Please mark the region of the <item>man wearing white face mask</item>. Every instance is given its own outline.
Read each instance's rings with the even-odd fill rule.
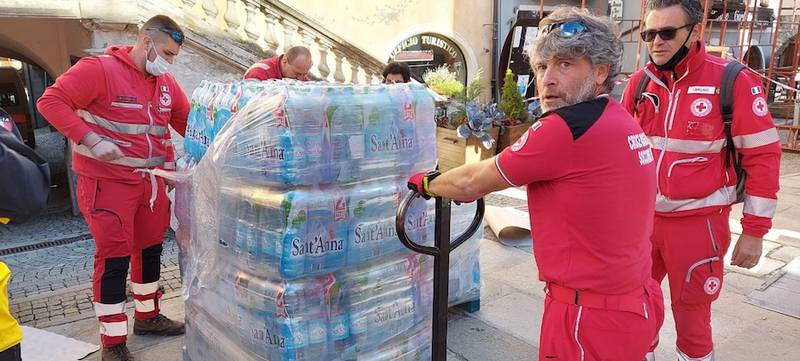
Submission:
[[[158,286],[163,237],[169,223],[169,206],[164,179],[139,171],[143,169],[174,169],[174,156],[168,126],[184,135],[189,108],[186,96],[168,69],[177,55],[184,40],[182,29],[169,17],[159,15],[150,19],[143,25],[133,46],[112,46],[104,55],[84,58],[57,79],[38,101],[38,109],[58,130],[71,140],[73,148],[73,167],[78,176],[77,195],[78,203],[96,243],[96,252],[94,258],[93,299],[103,345],[102,360],[133,360],[126,346],[128,327],[125,310],[126,296],[126,280],[129,266],[135,307],[134,334],[178,335],[184,332],[184,325],[160,315],[159,302],[161,295]]]

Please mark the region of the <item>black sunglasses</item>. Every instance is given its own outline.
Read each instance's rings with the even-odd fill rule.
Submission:
[[[184,35],[180,32],[172,29],[156,28],[149,28],[146,30],[157,30],[167,34],[170,35],[171,39],[173,40],[181,46],[184,40]]]
[[[539,36],[543,36],[553,31],[554,30],[558,29],[558,36],[565,38],[570,38],[575,36],[581,33],[588,31],[588,29],[585,24],[579,22],[573,21],[566,22],[549,24],[543,27],[539,35]]]
[[[641,39],[646,42],[651,42],[655,40],[657,34],[661,39],[666,41],[671,40],[675,38],[678,30],[684,28],[696,25],[694,23],[690,23],[680,27],[675,28],[671,28],[671,27],[658,30],[647,30],[640,32]]]

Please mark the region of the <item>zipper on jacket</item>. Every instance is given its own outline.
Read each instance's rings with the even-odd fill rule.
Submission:
[[[665,114],[664,125],[664,146],[659,156],[656,166],[656,176],[658,177],[665,153],[667,152],[669,140],[669,135],[668,131],[671,129],[677,105],[678,96],[680,91],[675,92],[676,87],[678,82],[685,78],[689,74],[688,69],[683,76],[673,82],[673,86],[671,90],[663,81],[659,80],[656,76],[654,80],[655,75],[651,76],[651,80],[653,80],[667,91],[669,95],[669,104]],[[656,181],[657,194],[662,194],[660,190],[659,182]],[[645,68],[646,75],[652,75],[652,73]]]
[[[675,97],[674,101],[675,103],[672,109],[672,112],[669,119],[669,123],[668,130],[672,130],[676,112],[678,107],[678,102],[681,91],[679,88],[675,93]]]
[[[670,177],[674,167],[677,165],[689,163],[703,162],[708,160],[708,158],[700,156],[700,157],[691,158],[687,159],[683,159],[675,161],[671,164],[668,170],[667,177]]]
[[[153,127],[153,119],[151,113],[152,106],[152,102],[148,101],[147,109],[147,113],[149,122],[147,130],[145,134],[145,137],[147,141],[148,145],[148,155],[147,157],[148,161],[152,158],[153,148],[152,142],[149,136],[151,128]]]
[[[673,95],[671,91],[667,89],[669,95],[668,100],[668,106],[665,113],[664,126],[664,142],[663,147],[659,155],[656,165],[656,176],[658,177],[663,159],[665,154],[667,150],[668,141],[667,124],[669,116],[673,107]],[[659,182],[657,180],[656,184],[657,190],[657,194],[661,194]]]

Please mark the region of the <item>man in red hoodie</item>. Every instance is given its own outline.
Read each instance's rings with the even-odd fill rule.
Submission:
[[[302,81],[308,81],[308,74],[313,64],[312,57],[309,49],[303,46],[295,46],[288,49],[285,54],[280,55],[264,59],[251,66],[245,74],[244,79],[251,79],[266,80],[271,79],[294,79]]]
[[[181,28],[169,17],[159,15],[150,19],[143,25],[133,46],[110,47],[104,55],[84,58],[57,79],[56,83],[45,91],[37,105],[40,112],[61,132],[70,139],[73,150],[73,167],[78,176],[77,195],[78,203],[96,243],[94,259],[93,292],[94,308],[100,323],[101,340],[103,345],[102,360],[133,360],[127,348],[126,281],[129,265],[135,309],[134,334],[178,335],[184,333],[184,325],[160,315],[159,302],[161,295],[158,286],[163,237],[169,223],[170,206],[164,180],[147,171],[154,169],[174,169],[174,154],[170,138],[169,125],[183,135],[186,128],[189,106],[186,96],[168,69],[180,50],[184,37]]]

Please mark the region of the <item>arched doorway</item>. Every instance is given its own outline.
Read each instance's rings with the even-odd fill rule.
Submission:
[[[46,88],[54,82],[55,78],[71,66],[74,59],[84,54],[83,49],[91,48],[91,32],[77,19],[3,18],[0,23],[0,71],[3,75],[0,79],[0,102],[5,108],[13,108],[18,120],[17,124],[20,131],[26,134],[26,143],[49,163],[52,183],[46,214],[62,214],[65,210],[77,215],[77,209],[74,205],[72,188],[74,183],[69,171],[69,159],[64,136],[50,126],[46,119],[39,114],[36,108],[36,102]]]
[[[442,35],[434,33],[422,33],[407,38],[398,44],[391,53],[389,61],[405,62],[410,68],[412,77],[418,81],[423,82],[422,78],[426,71],[435,69],[441,66],[446,66],[455,73],[457,78],[463,83],[467,84],[467,68],[464,54],[456,43],[450,39]]]

